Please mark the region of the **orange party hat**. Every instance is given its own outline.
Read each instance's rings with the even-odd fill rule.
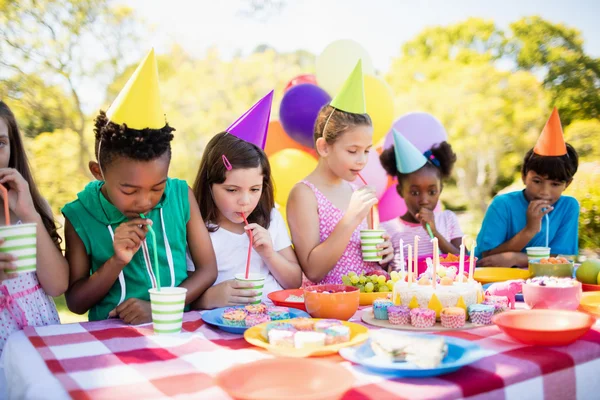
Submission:
[[[564,139],[560,118],[556,107],[555,107],[542,132],[539,137],[534,149],[534,153],[543,156],[562,156],[567,154],[567,151]]]

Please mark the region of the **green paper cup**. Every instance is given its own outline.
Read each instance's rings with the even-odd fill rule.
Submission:
[[[256,296],[258,300],[250,304],[258,304],[261,302],[264,284],[265,276],[258,274],[249,273],[247,280],[244,273],[240,273],[235,275],[235,279],[238,281],[247,282],[251,282],[253,285],[247,288],[249,290],[254,290],[257,292]]]
[[[0,227],[0,236],[5,242],[0,247],[0,252],[11,254],[17,258],[15,262],[17,267],[16,272],[18,274],[35,271],[36,269],[36,223],[23,224],[4,226]]]
[[[526,250],[529,262],[534,261],[540,260],[542,258],[546,258],[550,257],[550,248],[548,247],[527,247]]]
[[[154,331],[157,334],[175,334],[181,331],[187,289],[179,287],[163,287],[160,291],[154,288],[149,290]]]
[[[382,249],[377,249],[377,245],[385,241],[382,236],[385,232],[385,230],[374,230],[366,229],[360,231],[361,247],[363,261],[372,262],[378,262],[382,260],[382,256],[376,255]]]

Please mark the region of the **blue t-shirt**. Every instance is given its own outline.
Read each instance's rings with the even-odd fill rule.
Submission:
[[[494,249],[512,238],[526,226],[526,213],[529,203],[525,196],[524,191],[516,191],[496,196],[492,201],[485,215],[482,226],[477,238],[476,257],[482,258],[482,253]],[[521,251],[525,252],[525,247],[542,246],[547,246],[551,248],[551,254],[578,255],[578,232],[579,204],[575,198],[562,195],[554,205],[554,209],[548,214],[549,225],[548,244],[546,244],[546,234],[548,226],[546,217],[542,218],[541,231],[537,233]]]

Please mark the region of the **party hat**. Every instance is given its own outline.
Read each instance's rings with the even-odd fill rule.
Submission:
[[[562,156],[567,154],[567,151],[564,139],[560,118],[556,107],[554,107],[552,113],[539,137],[534,149],[534,153],[543,156]]]
[[[418,170],[426,164],[427,160],[423,154],[406,138],[394,129],[393,128],[394,148],[397,169],[400,173],[405,174],[411,173]]]
[[[226,131],[231,134],[243,140],[254,144],[264,150],[268,128],[273,97],[273,91],[271,91],[255,104],[232,124]]]
[[[151,49],[147,55],[137,68],[117,97],[111,105],[106,114],[108,119],[112,122],[118,124],[126,124],[128,128],[139,130],[148,128],[153,129],[160,129],[166,126],[165,117],[160,99],[158,79],[158,72],[154,49]]]
[[[330,105],[337,109],[351,113],[360,114],[364,114],[367,112],[364,92],[364,82],[362,70],[362,62],[360,58],[355,67],[343,85],[341,90],[331,102]]]

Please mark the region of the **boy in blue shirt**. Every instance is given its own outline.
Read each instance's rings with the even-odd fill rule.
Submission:
[[[572,146],[565,143],[558,113],[555,107],[535,147],[526,153],[522,168],[522,178],[525,185],[524,190],[496,196],[487,210],[477,240],[476,255],[479,259],[477,267],[493,266],[497,267],[528,266],[528,259],[524,249],[535,246],[550,247],[552,254],[573,255],[578,254],[578,230],[579,204],[575,198],[561,194],[569,186],[578,167],[578,154]]]

